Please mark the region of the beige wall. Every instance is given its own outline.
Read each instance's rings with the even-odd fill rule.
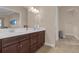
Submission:
[[[14,28],[12,27],[17,28],[19,27],[19,14],[17,13],[13,13],[13,14],[5,16],[4,19],[4,26],[5,26],[9,28]],[[15,26],[14,24],[13,27],[10,23],[11,18],[12,19],[16,19],[17,22]]]
[[[75,7],[71,6],[69,7],[65,6],[67,7],[59,7],[59,26],[60,30],[62,30],[63,31],[65,35],[73,35],[77,37],[79,36],[79,31],[78,33],[79,29],[79,7],[73,6]]]
[[[40,19],[40,23],[38,22],[40,24],[40,26],[47,28],[46,29],[46,35],[45,44],[52,46],[55,46],[55,40],[59,39],[58,38],[58,30],[57,26],[58,28],[57,21],[57,17],[56,19],[57,15],[57,7],[51,6],[52,7],[45,6],[47,7],[43,6],[45,7],[37,7],[39,8],[36,8],[40,10],[40,14],[38,15],[41,15],[37,18],[38,17],[35,18],[35,16],[33,13],[29,12],[28,15],[28,25],[31,27],[33,27],[35,22],[36,21],[36,24],[38,19],[39,22],[39,18]],[[35,21],[34,19],[35,19],[36,19]]]
[[[6,6],[5,8],[13,11],[20,14],[19,25],[19,27],[24,27],[22,26],[27,25],[27,21],[28,17],[27,19],[28,13],[26,9],[20,6]]]
[[[41,21],[41,18],[39,16],[42,14],[37,14],[37,15],[33,13],[28,11],[28,26],[30,27],[34,27],[34,25],[40,24],[39,22],[39,18]],[[40,7],[36,6],[35,8],[39,10],[40,10]]]

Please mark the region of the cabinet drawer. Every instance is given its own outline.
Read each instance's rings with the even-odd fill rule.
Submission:
[[[2,47],[5,47],[9,45],[17,43],[18,41],[17,37],[12,37],[8,38],[2,39]]]
[[[21,41],[29,39],[29,34],[27,35],[22,35],[18,36],[18,40]]]
[[[36,33],[31,33],[30,36],[31,38],[34,37],[38,36],[38,32],[34,32]]]
[[[12,44],[12,45],[5,47],[2,48],[2,52],[5,53],[18,53],[18,44]]]

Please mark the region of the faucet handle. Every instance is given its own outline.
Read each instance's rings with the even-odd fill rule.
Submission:
[[[24,28],[28,28],[28,25],[24,25]]]

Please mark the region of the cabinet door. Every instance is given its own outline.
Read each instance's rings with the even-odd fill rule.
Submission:
[[[21,53],[28,53],[29,51],[29,39],[27,39],[25,40],[19,43],[21,44],[18,46],[20,46],[19,51]]]
[[[5,53],[17,53],[18,51],[18,44],[12,44],[12,45],[5,47],[2,48],[2,52]]]
[[[45,40],[45,31],[40,31],[38,37],[38,41],[37,46],[38,50],[42,45],[43,47]]]
[[[31,45],[37,44],[38,36],[34,37],[31,37],[30,41],[31,39]]]
[[[0,54],[2,51],[2,40],[0,40]]]
[[[45,31],[40,31],[38,37],[38,43],[44,43],[45,41]]]
[[[30,52],[32,52],[32,53],[36,51],[37,49],[37,44],[38,36],[38,32],[37,32],[30,34]]]
[[[0,46],[0,54],[2,52],[2,48]]]

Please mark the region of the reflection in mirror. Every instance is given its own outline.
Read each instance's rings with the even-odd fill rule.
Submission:
[[[13,19],[11,19],[10,22],[11,25],[16,25],[16,23],[17,23],[15,18]]]
[[[4,8],[1,8],[0,6],[0,28],[15,28],[19,26],[19,13],[17,13],[8,9]]]

